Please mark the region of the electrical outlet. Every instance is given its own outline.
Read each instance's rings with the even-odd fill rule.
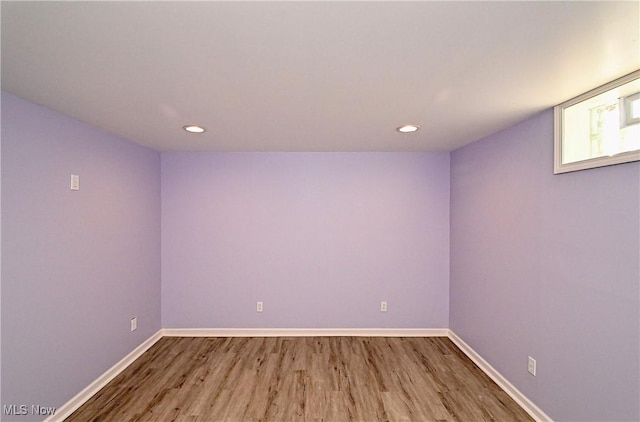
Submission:
[[[256,311],[259,312],[263,312],[263,302],[259,302],[261,301],[257,302]]]
[[[131,324],[130,329],[132,332],[136,330],[137,328],[137,317],[133,317],[131,320]]]
[[[79,190],[79,175],[77,175],[71,174],[70,187],[71,190]]]
[[[528,359],[528,372],[534,376],[536,376],[536,360],[529,356]]]
[[[380,311],[383,312],[387,312],[387,303],[386,301],[382,301],[380,304]]]

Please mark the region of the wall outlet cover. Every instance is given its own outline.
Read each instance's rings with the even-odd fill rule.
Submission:
[[[70,187],[71,190],[79,190],[79,175],[71,174]]]
[[[528,359],[528,372],[534,376],[536,376],[536,360],[529,356]]]

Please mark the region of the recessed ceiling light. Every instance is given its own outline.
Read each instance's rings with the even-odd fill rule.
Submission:
[[[205,128],[195,125],[187,125],[183,127],[184,130],[191,133],[201,133],[205,132]]]
[[[409,125],[405,125],[397,128],[397,132],[398,131],[402,133],[409,133],[416,132],[420,127],[419,125],[415,125],[411,124]]]

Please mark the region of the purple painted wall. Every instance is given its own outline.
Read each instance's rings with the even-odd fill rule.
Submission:
[[[160,328],[160,155],[62,115],[3,92],[2,106],[2,404],[61,406],[153,334]],[[70,191],[70,177],[72,173],[80,175],[80,191]],[[130,333],[130,319],[133,315],[138,317],[138,330]],[[21,416],[14,419],[23,421],[41,419],[34,416]],[[13,420],[5,415],[2,420]]]
[[[451,328],[556,421],[640,420],[640,163],[633,163],[554,176],[552,172],[553,115],[550,111],[451,153],[437,153],[171,153],[159,154],[3,92],[2,99],[2,172],[1,313],[2,404],[61,406],[161,327],[169,328]],[[538,377],[527,374],[526,362],[529,355],[538,360]],[[80,192],[69,191],[69,174],[80,174]],[[129,319],[138,316],[138,331],[129,332]],[[388,313],[379,312],[380,300],[389,301]],[[264,301],[264,313],[254,312],[258,300]]]
[[[640,163],[632,163],[559,175],[552,175],[553,113],[549,110],[520,124],[455,151],[451,160],[451,329],[556,421],[636,421],[640,419],[640,289]],[[537,359],[537,377],[527,374],[527,355]]]
[[[164,328],[442,328],[448,326],[449,235],[449,153],[164,153],[162,157],[162,321]],[[264,313],[256,313],[256,301],[264,301]],[[388,312],[380,313],[381,300],[388,300]]]

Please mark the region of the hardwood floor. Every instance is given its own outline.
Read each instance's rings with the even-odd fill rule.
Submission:
[[[182,338],[164,337],[68,418],[65,422],[110,421],[182,421],[195,422],[216,421],[339,422],[410,421],[414,422],[449,421],[532,421],[528,414],[478,368],[447,338],[312,337],[222,338]]]

